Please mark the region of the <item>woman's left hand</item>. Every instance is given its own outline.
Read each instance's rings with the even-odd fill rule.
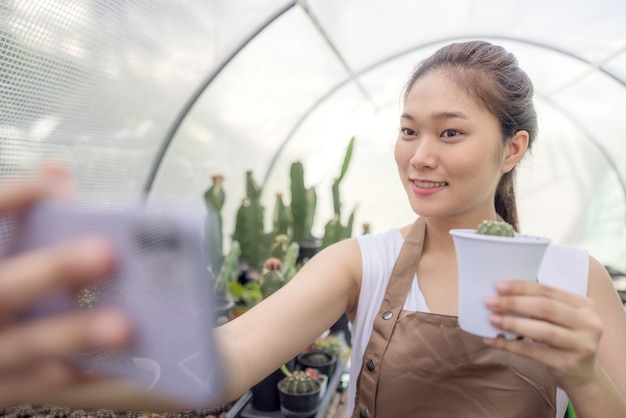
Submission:
[[[499,282],[497,286],[498,295],[487,298],[486,305],[493,313],[490,319],[493,326],[525,337],[515,340],[511,340],[500,337],[496,339],[485,339],[485,344],[534,359],[548,366],[556,376],[558,385],[564,389],[584,385],[593,380],[600,367],[597,360],[598,345],[603,331],[603,323],[594,306],[595,302],[591,298],[579,296],[559,289],[528,281],[515,280]]]

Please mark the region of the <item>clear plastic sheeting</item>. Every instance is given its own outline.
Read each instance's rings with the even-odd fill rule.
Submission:
[[[479,38],[498,43],[513,51],[534,82],[541,130],[532,155],[523,162],[518,177],[518,197],[523,231],[545,235],[556,241],[587,248],[603,263],[626,270],[626,134],[621,126],[626,99],[626,2],[611,0],[588,1],[402,0],[300,0],[295,2],[270,0],[186,1],[110,0],[104,1],[0,0],[0,175],[6,177],[35,170],[42,160],[59,159],[72,167],[83,192],[190,196],[200,200],[213,174],[224,174],[227,201],[223,211],[226,234],[234,228],[235,212],[244,195],[244,173],[250,169],[263,188],[263,202],[269,219],[276,192],[289,197],[289,165],[296,160],[303,161],[307,186],[316,186],[318,201],[314,230],[318,235],[332,214],[331,187],[350,137],[357,136],[352,163],[341,189],[344,211],[356,210],[355,234],[366,221],[375,233],[413,221],[414,217],[399,182],[392,151],[398,129],[402,88],[411,70],[423,58],[445,43]]]

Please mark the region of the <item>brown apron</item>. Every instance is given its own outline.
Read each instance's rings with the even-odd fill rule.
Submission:
[[[496,418],[511,417],[554,418],[556,411],[556,382],[543,365],[535,361],[484,345],[480,337],[462,331],[458,326],[457,317],[420,312],[409,312],[402,309],[409,291],[421,255],[426,226],[423,219],[418,218],[406,238],[395,265],[380,309],[374,321],[372,334],[365,351],[357,385],[353,418],[454,417],[467,417]]]

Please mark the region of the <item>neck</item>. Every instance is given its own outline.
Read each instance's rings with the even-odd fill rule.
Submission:
[[[483,213],[475,216],[470,216],[462,218],[425,218],[426,224],[426,237],[424,247],[424,251],[433,251],[454,252],[454,246],[452,236],[448,233],[452,229],[474,229],[484,220],[496,220],[498,217],[494,209],[488,214]]]

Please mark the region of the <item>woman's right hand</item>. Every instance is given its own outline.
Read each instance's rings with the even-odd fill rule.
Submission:
[[[76,290],[105,276],[114,268],[115,262],[112,249],[104,239],[96,237],[89,237],[67,245],[20,254],[0,260],[0,404],[11,405],[22,403],[34,403],[51,390],[64,390],[83,383],[89,378],[65,361],[71,355],[99,348],[116,348],[122,346],[130,340],[130,328],[121,313],[111,310],[91,310],[28,321],[17,321],[15,317],[58,289]],[[18,215],[39,200],[52,196],[66,196],[71,188],[70,176],[64,168],[54,165],[49,165],[42,168],[40,175],[34,180],[15,182],[0,187],[0,216]]]

